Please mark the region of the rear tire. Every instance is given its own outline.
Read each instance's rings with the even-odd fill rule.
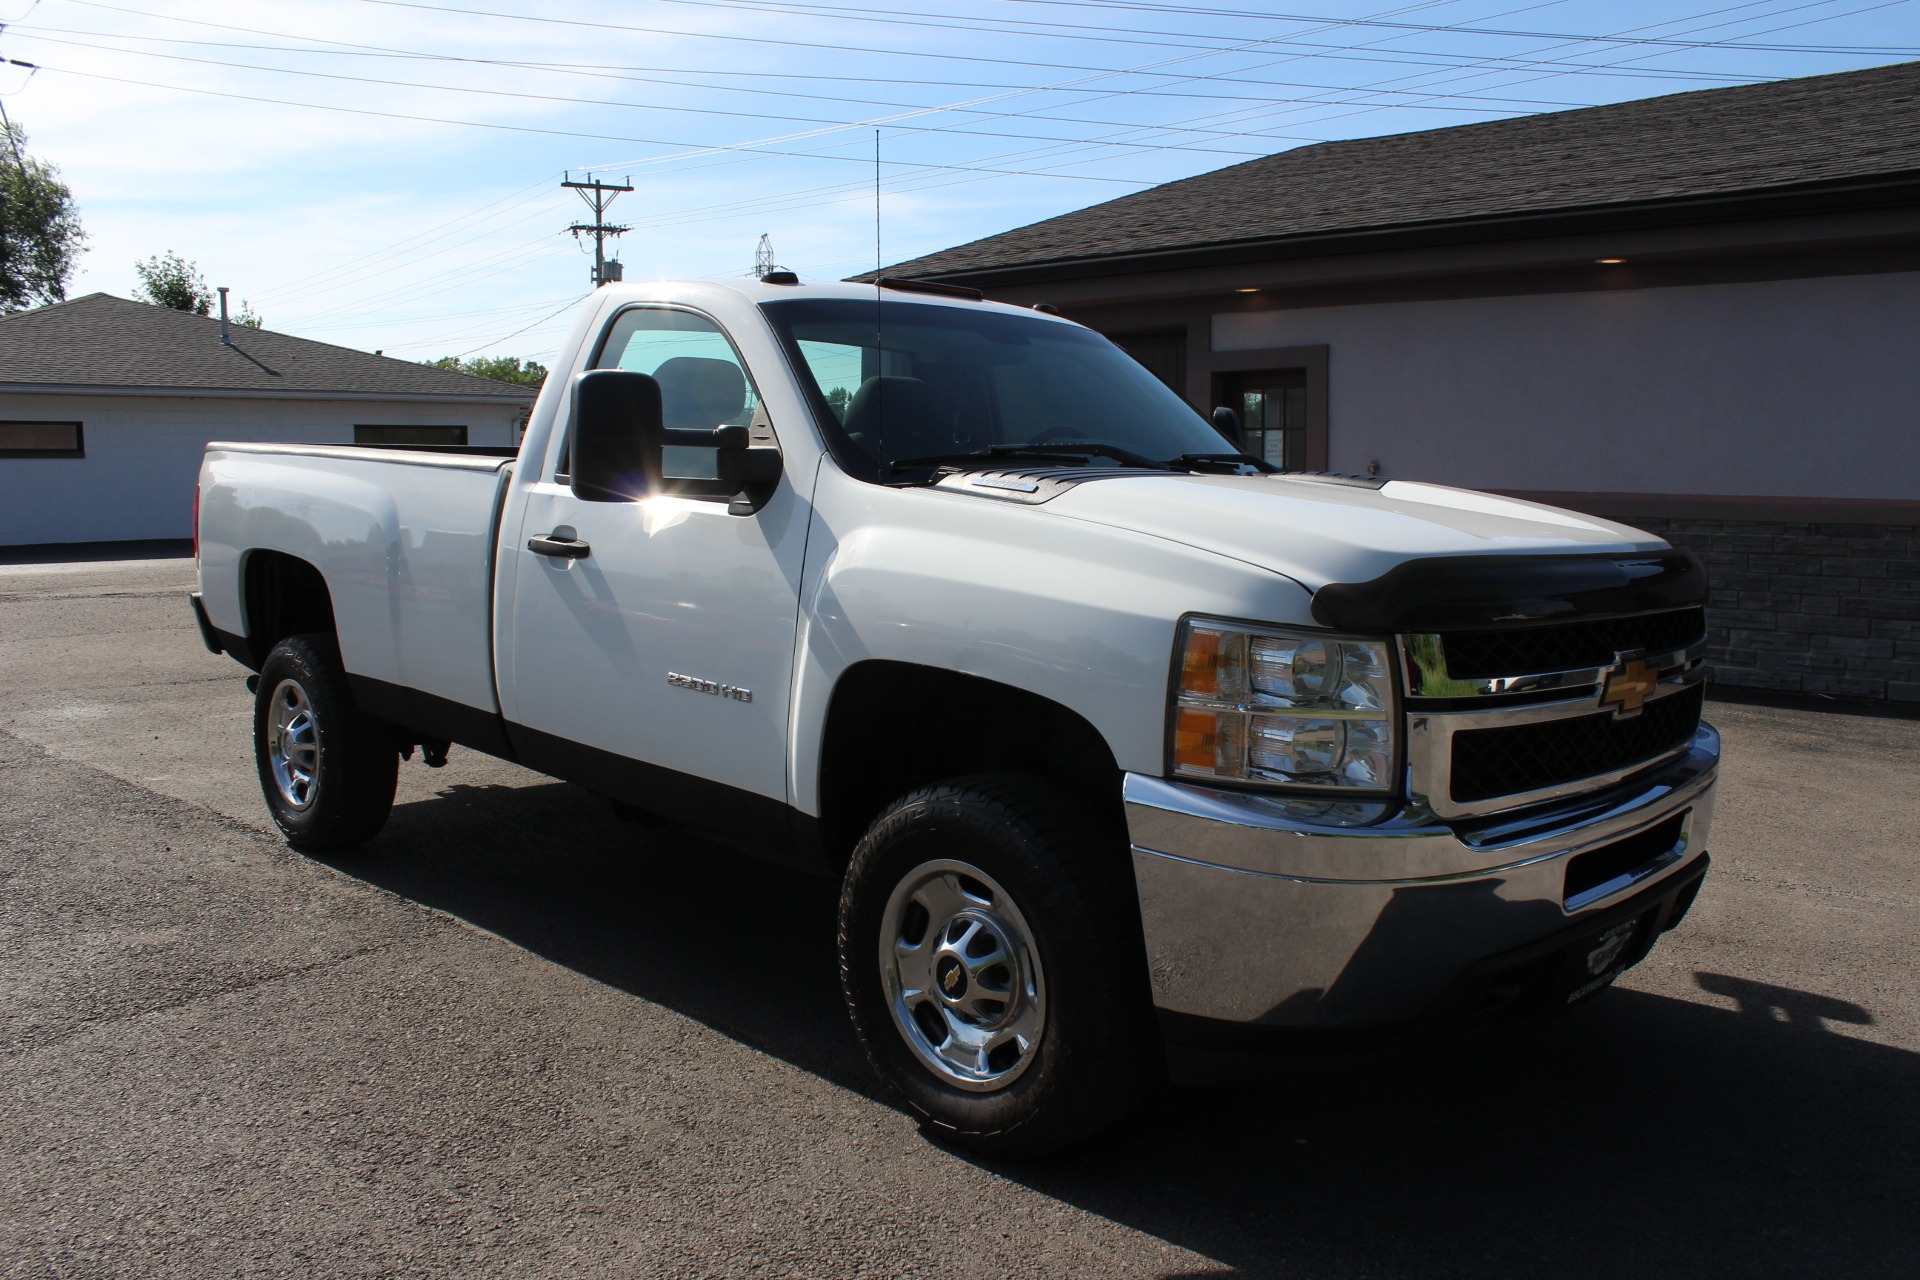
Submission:
[[[931,1133],[983,1154],[1007,1158],[1038,1156],[1072,1144],[1118,1121],[1164,1079],[1164,1055],[1152,1012],[1137,901],[1124,839],[1083,806],[1037,779],[993,774],[924,786],[893,803],[871,827],[853,855],[840,902],[839,949],[844,996],[861,1043],[880,1078]]]
[[[334,638],[321,633],[289,637],[275,646],[261,667],[255,698],[254,730],[256,763],[264,796],[274,821],[295,848],[310,852],[343,851],[363,844],[381,830],[391,810],[397,782],[398,750],[390,727],[362,712],[351,696]]]

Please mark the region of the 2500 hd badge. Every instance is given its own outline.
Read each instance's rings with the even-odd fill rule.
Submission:
[[[745,703],[751,703],[753,694],[751,690],[733,685],[690,676],[670,671],[667,675],[667,682],[672,685],[726,698]]]

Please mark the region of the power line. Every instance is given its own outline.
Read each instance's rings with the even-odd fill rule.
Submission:
[[[499,205],[537,190],[545,190],[549,179],[544,177],[538,183],[531,184],[493,202],[457,216],[381,249],[373,250],[321,271],[312,273],[256,295],[258,299],[264,300],[296,288],[302,284],[325,277],[337,279],[359,264],[390,257],[410,248],[418,248],[434,242],[435,234],[472,221]]]
[[[552,62],[481,58],[329,41],[342,47],[323,48],[312,45],[262,44],[15,24],[17,29],[45,39],[40,33],[201,47],[318,56],[437,62],[488,68],[502,68],[720,92],[907,109],[920,107],[924,104],[728,84],[711,84],[683,77],[693,75],[789,81],[900,85],[898,77],[833,75],[822,73],[792,73],[705,68],[690,72],[639,65]],[[1271,97],[1228,93],[1183,93],[1170,90],[1137,88],[1112,92],[1128,97],[1267,102]],[[1053,92],[1050,86],[915,78],[917,87],[979,89],[1028,94]],[[1576,101],[1458,94],[1445,96],[1499,104],[1503,107],[1578,107],[1590,104]],[[314,38],[154,14],[112,6],[95,7],[287,40],[309,40]],[[1274,88],[1340,91],[1340,87],[1307,82],[1254,80],[1220,77],[1214,83],[1267,85]],[[1115,126],[1118,122],[1088,120],[1035,113],[1024,113],[1030,118],[1059,122]],[[968,114],[998,115],[956,106],[947,109]],[[1489,108],[1459,107],[1454,110],[1483,111]]]
[[[1116,74],[1141,74],[1119,69],[921,50],[902,50],[836,43],[652,27],[476,9],[426,3],[422,0],[356,0],[357,3],[528,23],[694,39],[757,44],[842,53],[863,53],[1045,69]],[[1235,51],[1233,47],[1177,45],[1196,53]],[[1323,56],[1338,59],[1345,46],[1311,45],[1306,47],[1324,51]],[[1277,39],[1256,39],[1246,44],[1277,45],[1288,43]],[[1448,59],[1451,55],[1437,53],[1422,55],[1432,59]],[[1343,25],[1340,19],[1328,19],[1329,26]],[[1425,65],[1458,65],[1443,60]],[[1409,59],[1373,59],[1405,62]],[[976,31],[980,28],[956,28]]]
[[[1173,127],[1147,124],[1139,126],[1126,126],[1127,135],[1111,135],[1100,142],[1105,145],[1116,146],[1139,147],[1144,145],[1165,146],[1169,144],[1143,144],[1132,141],[1132,137],[1137,137],[1146,132],[1173,132],[1178,130]],[[766,143],[792,141],[810,134],[789,135],[778,138],[765,140],[757,144],[750,144],[747,148],[735,147],[696,147],[689,155],[709,154],[716,151],[737,150],[777,154],[797,154],[789,153],[769,152]],[[1161,72],[1154,68],[1143,68],[1115,69],[1095,69],[1095,78],[1111,77],[1117,75],[1154,75],[1167,77],[1168,73]],[[88,3],[91,7],[95,7],[123,12],[140,13],[150,17],[163,17],[167,15],[144,14],[144,11],[134,10],[121,6],[94,3],[93,0],[74,0],[78,3]],[[826,125],[823,129],[811,131],[811,136],[817,136],[822,133],[838,128],[847,128],[862,127],[877,122],[869,121],[849,122],[843,125],[836,123]],[[974,104],[964,103],[962,104],[947,104],[943,107],[929,107],[921,109],[920,114],[935,114],[945,111],[965,109],[970,110]],[[1097,175],[1073,174],[1059,172],[1055,170],[1048,176],[1077,180],[1093,180],[1116,181],[1110,178],[1103,178]],[[1052,91],[1072,86],[1053,85],[1043,88],[1021,88],[1012,96],[1020,96],[1035,92]],[[1210,81],[1236,80],[1241,78],[1224,76],[1217,74],[1204,77],[1187,77],[1184,83],[1194,83],[1204,79]],[[634,162],[653,164],[670,161],[677,161],[687,157],[681,156],[670,156],[666,157],[656,157]],[[1037,112],[1020,112],[1018,113],[991,113],[999,114],[1004,118],[1036,118],[1042,114]],[[513,128],[511,126],[490,125],[477,122],[463,121],[447,121],[451,123],[463,124],[473,127]],[[1050,139],[1038,138],[1044,141],[1056,141],[1077,146],[1083,145],[1085,140],[1077,139]],[[306,106],[312,108],[342,110],[350,109],[329,107],[322,104],[304,103],[289,103],[284,104]],[[502,15],[522,18],[529,21],[563,21],[534,18],[527,15]],[[1134,91],[1126,90],[1111,90],[1100,96],[1116,96]],[[191,92],[196,91],[182,86],[156,85],[159,87]],[[205,25],[225,27],[227,24],[215,24],[201,23],[197,20],[177,19],[175,20],[193,22],[197,25]],[[1366,109],[1384,109],[1385,104],[1370,104]],[[1448,62],[1437,65],[1449,67],[1461,65],[1456,62]],[[575,23],[574,25],[608,26],[613,24],[591,24]],[[1174,61],[1185,61],[1194,56],[1201,56],[1197,53]],[[1270,133],[1262,133],[1257,136],[1272,138],[1276,136]],[[429,117],[412,117],[403,116],[399,118],[436,119]],[[937,129],[934,131],[956,131],[949,127]],[[266,101],[285,102],[285,100],[271,99],[258,99]],[[656,142],[656,145],[686,145],[682,144],[661,143]],[[257,68],[264,70],[286,70],[278,68]],[[800,154],[821,155],[820,151]],[[1246,83],[1268,83],[1263,81],[1253,80]],[[1025,139],[1035,135],[1015,135]],[[1338,92],[1338,90],[1328,89],[1322,93]],[[959,170],[957,166],[945,166],[946,168]],[[1428,102],[1434,97],[1444,95],[1429,95]],[[447,86],[430,86],[436,88],[450,88]],[[845,160],[853,157],[837,157]],[[152,83],[134,81],[132,83]],[[401,113],[388,113],[397,116]],[[1416,65],[1434,65],[1422,63]],[[237,28],[245,31],[251,29]],[[342,44],[345,42],[328,42]],[[877,123],[888,123],[884,120]],[[990,114],[980,112],[976,114]],[[438,6],[431,7],[442,8]]]
[[[1720,22],[1686,27],[1683,34],[1712,30],[1751,21],[1761,21],[1787,13],[1828,6],[1838,0],[1812,0],[1812,2],[1779,9],[1767,14],[1752,14],[1739,18],[1730,18]],[[1735,5],[1628,29],[1617,34],[1625,36],[1641,31],[1678,26],[1684,23],[1696,23],[1701,19],[1765,7],[1765,2]],[[1585,72],[1570,72],[1554,69],[1567,64],[1566,60],[1551,59],[1532,63],[1533,68],[1541,70],[1542,74],[1530,75],[1521,80],[1505,82],[1515,84],[1533,83],[1570,74],[1585,74]],[[1442,79],[1437,83],[1455,84],[1492,75],[1516,73],[1523,68],[1517,67],[1490,69],[1484,72],[1471,72]],[[1572,47],[1575,42],[1567,41],[1529,51],[1529,58],[1539,54]],[[1610,66],[1618,67],[1628,62],[1641,61],[1648,57],[1665,56],[1664,50],[1629,59],[1616,59]],[[1831,19],[1823,17],[1768,30],[1783,30]],[[1316,123],[1342,118],[1321,116]],[[1395,83],[1418,77],[1408,76],[1386,83]],[[1713,42],[1701,42],[1701,48],[1715,47]],[[1282,114],[1290,116],[1299,115],[1294,110]],[[1893,4],[1904,0],[1891,0]]]
[[[577,305],[584,298],[577,298],[570,301],[555,311],[513,332],[470,349],[459,354],[455,359],[462,359],[478,351],[503,343],[555,318],[567,310]]]
[[[49,66],[48,71],[108,82],[227,99],[375,117],[544,136],[578,138],[588,140],[688,148],[698,155],[726,151],[793,158],[846,160],[859,163],[855,157],[837,157],[823,151],[809,152],[779,151],[761,145],[707,144],[475,121],[299,101],[163,83]],[[918,169],[995,173],[1013,176],[1030,176],[1017,170],[991,170],[974,166],[943,164],[921,161],[897,161]],[[1080,175],[1054,175],[1073,179],[1133,186],[1153,185],[1148,181]]]
[[[100,0],[67,0],[71,4],[170,22],[286,39],[297,39],[334,46],[341,50],[360,51],[370,56],[381,55],[539,70],[545,68],[565,69],[571,66],[592,69],[594,64],[549,64],[536,62],[470,58],[464,56],[392,49],[386,46],[364,45],[318,37],[295,35],[177,16],[105,3]],[[898,84],[898,76],[852,76],[810,72],[803,74],[741,70],[728,68],[702,68],[699,75],[858,83]],[[969,81],[938,81],[915,76],[915,83],[935,87],[1003,89],[1043,91],[1047,86],[1004,85]],[[1661,71],[1659,78],[1737,82],[1749,82],[1753,77],[1702,71]],[[1467,65],[1471,62],[1449,61],[1439,62],[1374,58],[1358,60],[1447,68]],[[1266,86],[1275,82],[1216,74],[1205,78],[1212,83]],[[1071,68],[1098,72],[1105,75],[1163,75],[1146,68]],[[1189,95],[1170,95],[1158,90],[1130,89],[1111,91],[1132,96],[1193,96]],[[1430,7],[1445,0],[1431,0],[1425,4],[1411,5],[1395,12],[1404,12]],[[1044,69],[1049,65],[1007,61],[1007,65]],[[1191,83],[1193,78],[1165,72],[1164,78]],[[599,69],[608,71],[660,69],[614,66]],[[1577,106],[1586,104],[1549,102],[1539,105]],[[1590,69],[1596,72],[1608,72],[1607,66],[1596,64]],[[119,36],[124,39],[163,39],[158,37]],[[332,50],[305,49],[297,52],[324,53]],[[1348,48],[1348,46],[1315,46],[1316,49]],[[879,51],[896,52],[904,56],[917,56],[910,51]],[[1630,73],[1636,78],[1645,78],[1645,72]],[[1330,54],[1316,53],[1303,56],[1324,57]],[[1283,85],[1280,87],[1320,87],[1299,85]],[[1282,61],[1301,60],[1295,56]],[[1452,58],[1460,55],[1435,55]],[[714,89],[720,86],[700,86]],[[1342,25],[1336,21],[1331,27]]]
[[[559,254],[567,247],[550,236],[542,236],[539,240],[511,246],[492,256],[472,263],[450,281],[441,276],[434,276],[424,281],[414,280],[381,293],[355,297],[348,302],[329,306],[307,316],[309,321],[329,318],[358,311],[364,312],[371,304],[435,297]],[[506,264],[489,273],[482,270],[497,264]]]
[[[813,136],[823,132],[870,127],[871,121],[828,120],[781,114],[628,102],[429,83],[269,66],[145,50],[130,50],[41,35],[34,37],[49,43],[121,53],[136,56],[295,76],[492,97],[683,114],[714,115],[753,119],[777,119],[821,125],[827,128],[789,137]],[[1006,139],[1075,142],[1079,139],[1012,134],[947,126],[906,126],[926,131]],[[1253,156],[1265,153],[1173,143],[1128,142],[1111,144],[1144,150],[1191,150],[1233,156]],[[945,106],[913,107],[905,117],[944,113],[955,108]],[[1025,117],[1027,113],[1005,113],[1009,116]],[[1320,141],[1316,138],[1300,138],[1293,141]],[[1113,122],[1084,122],[1105,125]]]
[[[657,0],[661,3],[734,11],[742,9],[830,17],[838,20],[892,25],[919,26],[1099,42],[1145,43],[1115,40],[1108,32],[1177,37],[1188,33],[1107,25],[1032,22],[1016,19],[933,13],[890,6],[884,15],[850,6],[755,0]],[[1006,3],[1047,4],[1068,7],[1230,17],[1236,19],[1351,27],[1391,29],[1401,34],[1443,34],[1519,39],[1662,45],[1680,49],[1707,47],[1696,42],[1488,28],[1462,24],[1422,24],[1320,15],[1196,9],[1168,6],[1103,5],[1081,0],[1002,0]],[[1920,49],[1897,46],[1741,45],[1735,47],[1765,52],[1884,55],[1920,53]],[[1082,34],[1058,34],[1051,30],[1004,31],[1005,27],[1054,29]],[[368,3],[386,3],[390,0],[363,0]],[[918,21],[914,19],[947,19],[943,21]]]
[[[410,316],[384,316],[379,321],[380,326],[389,327],[436,323],[452,320],[462,321],[506,314],[520,314],[533,307],[552,305],[560,300],[555,297],[532,303],[515,303],[489,308],[464,308],[459,311]],[[321,332],[364,327],[366,322],[361,319],[336,324],[318,325],[302,322],[302,333]],[[577,300],[569,294],[568,302]]]
[[[1519,69],[1519,66],[1511,65],[1496,67],[1492,66],[1474,70],[1459,69],[1463,73],[1453,77],[1447,82],[1452,83]],[[1334,119],[1346,118],[1375,110],[1410,106],[1415,104],[1392,103],[1363,106],[1357,111],[1344,112],[1334,116],[1320,116],[1315,123],[1322,123]],[[1298,117],[1318,106],[1331,104],[1307,104],[1293,106],[1282,112],[1270,113],[1267,118],[1272,118],[1276,114],[1282,117]],[[1030,160],[1049,153],[1057,154],[1063,151],[1069,151],[1075,148],[1051,148],[1038,152],[1016,153],[1012,156],[1002,156],[995,159],[1007,159],[1016,158]],[[1692,15],[1694,18],[1758,7],[1754,4],[1745,4],[1726,9],[1710,11],[1706,14]],[[1542,61],[1533,60],[1518,65],[1534,67],[1554,67],[1566,64],[1557,60]],[[1179,123],[1186,124],[1204,121],[1220,121],[1228,116],[1213,115],[1209,116],[1191,117]],[[1664,23],[1652,24],[1654,29],[1663,26],[1672,26],[1678,22],[1692,20],[1687,19],[1670,20]],[[1383,83],[1396,83],[1418,78],[1410,74]],[[1295,61],[1312,55],[1291,55],[1281,61]],[[1537,54],[1550,51],[1561,46],[1550,46],[1530,52]],[[1498,58],[1487,60],[1491,62],[1515,63],[1513,59]],[[1113,141],[1112,136],[1100,139],[1101,142]],[[1835,0],[1819,0],[1820,3],[1831,3]],[[1380,39],[1392,39],[1397,37],[1388,36]],[[1437,72],[1422,73],[1431,76]],[[1239,112],[1234,114],[1244,115],[1246,112]],[[1558,71],[1549,74],[1563,74]],[[1578,71],[1566,74],[1580,74]],[[925,183],[918,184],[924,189]],[[1650,28],[1643,27],[1638,30],[1645,30]],[[942,186],[949,184],[937,183]],[[1364,86],[1360,91],[1365,92]],[[1587,64],[1578,64],[1584,67]]]

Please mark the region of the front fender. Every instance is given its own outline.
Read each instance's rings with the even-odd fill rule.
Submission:
[[[833,690],[842,674],[859,661],[889,660],[953,671],[1021,689],[1068,707],[1094,725],[1122,769],[1153,774],[1163,772],[1167,693],[1176,625],[1187,612],[1310,624],[1310,594],[1288,578],[1220,555],[1126,529],[1061,518],[1044,509],[924,488],[899,489],[865,484],[826,466],[818,486],[802,592],[790,753],[793,803],[805,813],[818,815],[821,741]],[[913,733],[914,707],[899,707],[899,732]]]

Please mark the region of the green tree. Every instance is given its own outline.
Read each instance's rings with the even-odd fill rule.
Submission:
[[[426,362],[433,367],[509,383],[538,386],[544,382],[548,372],[547,368],[535,361],[506,356],[465,359],[449,356]]]
[[[9,312],[62,300],[85,238],[68,186],[58,179],[56,167],[26,154],[26,134],[16,125],[0,125],[4,133],[0,150],[0,312]]]
[[[146,302],[209,317],[218,302],[218,291],[208,287],[195,262],[182,258],[170,250],[165,253],[136,263],[135,270],[141,281],[138,291]],[[238,310],[229,316],[231,324],[254,329],[262,328],[263,321],[246,300],[241,300]]]
[[[216,299],[200,274],[196,263],[186,260],[170,250],[165,253],[136,263],[135,270],[141,282],[139,291],[146,302],[203,316],[209,315]]]

